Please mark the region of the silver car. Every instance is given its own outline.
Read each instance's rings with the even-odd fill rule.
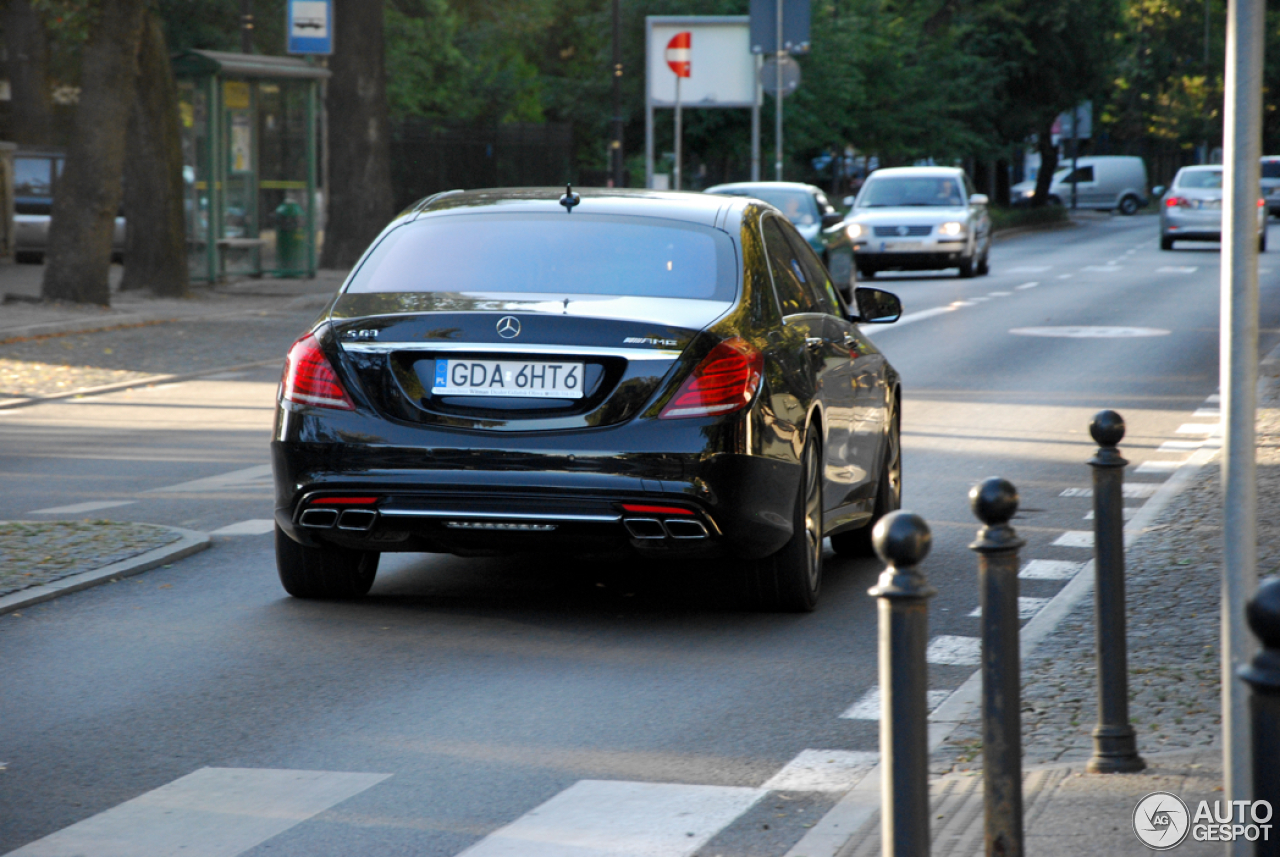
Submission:
[[[61,152],[46,150],[19,150],[14,156],[14,187],[15,209],[14,219],[15,255],[18,261],[38,263],[42,261],[47,247],[54,193],[62,172],[64,156]],[[123,252],[126,225],[124,217],[120,216],[115,219],[113,234],[113,255],[117,257]]]
[[[991,229],[987,196],[976,193],[967,175],[960,168],[935,167],[883,168],[871,174],[861,189],[845,222],[845,229],[854,247],[854,256],[859,275],[869,279],[880,271],[912,271],[957,268],[962,278],[989,272]]]
[[[1160,238],[1162,250],[1172,250],[1176,241],[1220,241],[1222,229],[1223,181],[1223,167],[1219,165],[1185,166],[1176,174],[1171,185],[1162,198],[1160,210]],[[1266,224],[1267,210],[1260,196],[1257,208],[1257,220],[1260,252],[1266,250]]]

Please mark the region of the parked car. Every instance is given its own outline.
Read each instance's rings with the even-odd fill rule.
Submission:
[[[1160,209],[1160,241],[1162,250],[1172,250],[1176,241],[1220,241],[1222,226],[1223,182],[1224,174],[1222,165],[1184,166],[1176,174],[1171,185],[1162,198]],[[1264,200],[1260,196],[1257,206],[1259,250],[1266,251],[1266,224],[1267,212]]]
[[[962,169],[943,167],[910,167],[879,169],[870,176],[858,194],[845,222],[845,230],[853,244],[858,274],[869,279],[881,271],[912,271],[957,268],[961,277],[988,273],[991,241],[991,226],[986,195],[975,193],[972,183]]]
[[[54,192],[62,171],[65,158],[61,152],[46,150],[19,150],[14,157],[15,239],[15,253],[18,261],[38,263],[42,261],[47,247]],[[125,219],[121,216],[116,218],[113,236],[113,249],[116,254],[123,252],[125,232]]]
[[[1074,173],[1070,160],[1061,161],[1055,170],[1049,190],[1049,202],[1056,205],[1070,205],[1073,179],[1076,187],[1076,206],[1082,209],[1116,210],[1125,215],[1132,215],[1149,202],[1146,167],[1142,158],[1133,156],[1089,156],[1077,158]],[[1015,183],[1011,188],[1011,198],[1014,204],[1027,204],[1034,195],[1036,181]]]
[[[741,581],[761,604],[781,610],[812,610],[821,586],[823,537],[840,553],[866,551],[871,526],[901,501],[899,376],[858,325],[896,321],[902,304],[886,291],[858,289],[856,308],[847,308],[810,245],[774,209],[750,198],[619,190],[573,193],[527,188],[440,194],[409,207],[375,240],[312,329],[291,346],[279,391],[273,447],[277,569],[286,592],[302,598],[358,598],[370,589],[381,552],[627,552],[660,563],[674,557],[726,557],[724,573]]]
[[[835,208],[821,189],[813,185],[790,182],[739,182],[717,185],[706,189],[705,193],[753,197],[768,202],[784,214],[821,258],[837,284],[848,297],[856,283],[851,243],[841,226],[844,218]]]
[[[1261,159],[1261,182],[1262,194],[1266,202],[1268,214],[1272,216],[1280,215],[1280,156],[1266,156]]]

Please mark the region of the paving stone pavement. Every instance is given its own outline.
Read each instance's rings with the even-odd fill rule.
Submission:
[[[183,535],[170,528],[138,523],[116,522],[108,520],[46,522],[0,522],[0,596],[57,581],[72,575],[105,567],[178,541]]]

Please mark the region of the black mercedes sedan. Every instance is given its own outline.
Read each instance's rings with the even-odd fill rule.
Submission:
[[[273,442],[277,569],[286,592],[302,598],[353,598],[370,590],[381,552],[449,552],[465,556],[540,551],[637,554],[647,559],[714,558],[765,609],[812,611],[821,589],[823,537],[840,553],[866,553],[873,522],[900,505],[900,379],[858,325],[896,321],[902,309],[895,295],[859,288],[849,308],[813,250],[779,211],[758,200],[681,192],[525,189],[438,193],[403,212],[376,239],[312,328],[290,348],[280,388]]]

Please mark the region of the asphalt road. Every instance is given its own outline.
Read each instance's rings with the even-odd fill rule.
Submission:
[[[315,604],[288,599],[274,578],[267,445],[277,371],[262,370],[0,412],[0,519],[105,517],[177,525],[215,533],[214,549],[174,565],[0,618],[0,854],[49,836],[20,854],[114,854],[100,844],[120,834],[144,854],[178,843],[197,855],[413,854],[418,855],[658,854],[783,855],[877,758],[875,706],[866,696],[876,681],[874,562],[830,559],[819,611],[807,616],[757,614],[741,608],[726,571],[694,565],[657,568],[582,560],[387,555],[370,598],[358,604]],[[977,597],[967,489],[989,475],[1009,478],[1020,488],[1024,563],[1036,560],[1022,586],[1027,599],[1049,599],[1088,557],[1089,418],[1106,406],[1126,416],[1130,483],[1153,486],[1204,441],[1217,417],[1218,248],[1159,251],[1154,218],[1138,216],[1012,239],[994,247],[990,277],[880,275],[873,284],[899,293],[908,313],[901,323],[872,333],[904,378],[905,503],[933,527],[930,689],[953,690],[973,671]],[[1263,351],[1280,342],[1280,253],[1262,261]]]

